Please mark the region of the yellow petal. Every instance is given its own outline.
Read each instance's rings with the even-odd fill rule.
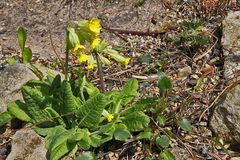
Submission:
[[[88,60],[89,56],[83,53],[82,55],[81,53],[78,59],[79,64],[80,63],[84,62]]]
[[[92,31],[95,35],[99,35],[101,27],[100,22],[100,20],[96,18],[94,18],[90,20],[89,23],[89,27],[90,31]]]
[[[73,54],[74,53],[78,55],[83,54],[84,53],[86,49],[83,45],[79,44],[76,44],[73,50]]]
[[[93,40],[90,45],[90,47],[92,50],[96,48],[98,46],[100,42],[100,38],[97,38],[93,39]]]
[[[108,114],[106,118],[107,118],[108,122],[111,122],[113,120],[114,116],[112,114]]]
[[[85,68],[88,70],[93,70],[94,68],[94,66],[93,65],[89,65]]]
[[[124,64],[126,68],[129,63],[130,59],[130,58],[125,58],[124,63]]]

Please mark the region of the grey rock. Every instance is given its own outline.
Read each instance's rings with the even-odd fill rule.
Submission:
[[[6,111],[7,105],[7,104],[11,99],[11,101],[18,100],[22,100],[22,96],[20,90],[19,92],[20,87],[28,81],[32,79],[37,79],[37,77],[26,65],[22,64],[18,64],[14,65],[11,65],[6,67],[4,70],[0,71],[0,112],[2,112]]]
[[[178,160],[191,160],[192,158],[192,157],[186,149],[181,148],[177,146],[174,146],[171,151],[171,152],[177,159]]]
[[[0,112],[3,112],[7,110],[7,103],[10,101],[18,100],[22,100],[22,96],[20,91],[20,87],[28,81],[32,79],[36,79],[37,80],[38,78],[29,68],[27,65],[23,64],[17,64],[15,65],[11,65],[7,66],[4,70],[0,70]],[[35,65],[43,74],[45,79],[48,72],[49,72],[55,75],[60,74],[63,79],[64,75],[59,72],[45,67],[39,65]]]
[[[240,143],[240,97],[239,99],[240,93],[240,85],[232,87],[230,91],[226,92],[224,96],[220,101],[215,107],[209,122],[211,128],[213,132],[226,142],[231,143]],[[240,11],[230,11],[223,22],[223,33],[222,40],[223,52],[225,57],[224,70],[224,75],[226,79],[230,79],[234,77],[240,70]]]
[[[47,151],[44,146],[44,142],[43,138],[37,135],[33,130],[29,129],[22,129],[18,131],[17,131],[12,138],[12,147],[11,151],[6,160],[47,160],[46,155]]]
[[[215,108],[213,112],[213,114],[210,120],[210,126],[215,133],[225,142],[232,143],[240,143],[240,97],[239,99],[240,93],[240,85],[236,85],[238,86],[233,87],[229,92],[225,94],[225,96],[222,100]]]
[[[232,78],[235,72],[240,71],[240,27],[240,11],[230,11],[227,16],[223,22],[223,34],[221,42],[222,40],[223,51],[225,58],[225,62],[224,69],[225,67],[225,72],[224,74],[226,78]]]

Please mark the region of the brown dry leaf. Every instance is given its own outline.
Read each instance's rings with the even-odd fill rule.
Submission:
[[[215,74],[215,67],[207,64],[205,66],[201,71],[201,73],[205,76],[209,76],[207,75],[212,76]]]

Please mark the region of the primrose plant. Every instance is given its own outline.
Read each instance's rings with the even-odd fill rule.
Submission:
[[[79,75],[74,79],[68,78],[68,57],[70,53],[75,54],[78,58],[79,63],[86,63],[86,69],[90,70],[99,67],[100,62],[106,65],[111,64],[108,58],[112,58],[125,67],[128,65],[129,59],[122,56],[116,51],[109,48],[105,41],[101,41],[99,37],[100,29],[100,21],[94,17],[93,19],[74,22],[73,27],[67,28],[67,41],[65,72],[65,81],[59,76],[48,75],[46,79],[29,81],[21,87],[23,101],[20,100],[8,102],[7,111],[0,114],[0,126],[9,123],[13,118],[25,122],[26,126],[35,130],[40,135],[45,137],[45,146],[48,150],[48,159],[53,160],[61,159],[63,156],[68,155],[75,157],[77,151],[87,150],[98,147],[111,140],[125,141],[133,136],[142,132],[147,128],[150,122],[150,118],[143,111],[156,100],[152,99],[141,100],[135,103],[132,103],[133,98],[138,96],[138,83],[136,79],[131,79],[124,85],[123,89],[119,91],[115,90],[103,93],[89,81],[86,76]]]

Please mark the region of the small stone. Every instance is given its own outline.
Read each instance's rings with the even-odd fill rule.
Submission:
[[[44,146],[44,142],[43,138],[38,135],[33,130],[29,129],[21,129],[15,133],[12,138],[12,147],[11,151],[6,160],[47,160],[46,155],[47,150],[46,150]]]
[[[200,125],[203,126],[207,126],[207,122],[202,122],[204,121],[200,122]]]
[[[190,66],[187,66],[179,70],[178,74],[178,78],[183,79],[191,74],[192,70]]]
[[[240,157],[233,157],[229,160],[240,160]]]

